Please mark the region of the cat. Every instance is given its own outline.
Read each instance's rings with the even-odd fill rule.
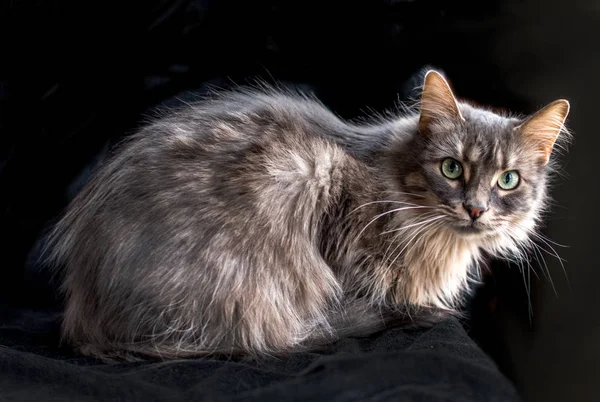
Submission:
[[[346,336],[370,333],[401,317],[423,317],[423,323],[459,310],[485,256],[511,258],[525,251],[547,205],[549,179],[554,169],[554,155],[571,137],[564,124],[570,109],[568,100],[558,99],[528,117],[502,114],[458,100],[444,74],[430,69],[423,78],[419,103],[396,116],[360,123],[343,121],[312,96],[271,88],[229,90],[170,112],[151,121],[124,142],[76,196],[53,229],[46,245],[48,261],[60,270],[66,303],[61,338],[81,354],[107,359],[168,359],[202,356],[271,356],[302,351]]]

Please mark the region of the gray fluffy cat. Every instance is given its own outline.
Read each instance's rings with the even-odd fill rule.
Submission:
[[[273,90],[230,91],[178,110],[152,122],[128,140],[81,191],[52,232],[48,245],[50,262],[63,268],[66,308],[63,325],[63,339],[84,354],[105,358],[189,357],[206,355],[249,356],[279,355],[307,349],[343,336],[368,333],[384,326],[391,317],[439,315],[460,308],[470,278],[476,278],[482,255],[510,258],[526,249],[546,204],[548,178],[553,168],[550,159],[557,139],[569,138],[564,126],[570,103],[559,99],[527,118],[505,116],[457,101],[444,77],[433,70],[425,75],[419,110],[365,125],[342,121],[318,102],[306,96]]]

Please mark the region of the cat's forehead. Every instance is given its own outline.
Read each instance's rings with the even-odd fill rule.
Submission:
[[[437,157],[444,157],[440,154],[445,153],[470,164],[486,165],[495,169],[506,169],[527,164],[530,157],[529,153],[514,128],[522,122],[518,119],[504,116],[488,110],[475,108],[469,105],[461,104],[461,113],[464,120],[459,123],[444,128],[445,135],[438,137],[440,141],[434,148]]]
[[[467,104],[461,104],[460,107],[461,113],[464,119],[463,125],[467,129],[469,134],[477,135],[479,133],[488,135],[493,137],[498,136],[504,136],[511,137],[513,134],[513,129],[521,122],[517,119],[505,116],[489,110],[473,107]]]

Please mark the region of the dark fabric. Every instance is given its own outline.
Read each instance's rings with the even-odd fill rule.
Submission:
[[[338,343],[331,352],[323,354],[303,354],[284,359],[250,362],[199,359],[187,361],[107,365],[93,360],[74,356],[67,351],[56,348],[56,327],[55,314],[22,310],[11,318],[6,315],[0,328],[0,343],[5,346],[0,349],[0,400],[37,401],[78,401],[117,400],[130,401],[215,400],[298,401],[318,400],[339,401],[519,401],[515,389],[490,360],[474,343],[455,319],[449,319],[426,331],[410,331],[390,330],[367,339],[347,339]]]
[[[37,260],[40,236],[89,176],[91,169],[113,144],[133,131],[155,106],[179,101],[190,90],[249,82],[252,78],[271,79],[308,87],[341,117],[363,116],[365,108],[380,110],[393,107],[398,95],[408,99],[412,75],[426,64],[444,69],[465,96],[494,104],[518,106],[520,102],[501,86],[493,65],[487,65],[484,51],[468,61],[452,49],[455,43],[466,43],[484,50],[492,34],[480,21],[493,12],[496,2],[392,1],[330,2],[327,7],[319,2],[272,1],[252,2],[199,0],[149,1],[129,3],[53,1],[12,1],[7,9],[0,9],[0,36],[4,43],[0,74],[0,247],[0,400],[34,401],[137,400],[303,400],[517,401],[516,389],[454,319],[443,322],[429,330],[404,332],[394,329],[369,339],[342,340],[331,353],[302,355],[259,363],[210,360],[162,363],[108,365],[77,356],[58,346],[59,301],[56,296],[56,281]]]

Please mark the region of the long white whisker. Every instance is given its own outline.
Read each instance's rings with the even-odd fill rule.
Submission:
[[[529,318],[530,324],[532,323],[533,313],[533,309],[531,299],[531,281],[530,270],[527,270],[527,281],[526,288],[528,299],[528,304]],[[523,267],[524,277],[525,275],[525,270]]]
[[[359,209],[369,205],[380,203],[391,203],[407,205],[415,206],[419,206],[418,204],[400,201],[388,200],[381,200],[377,201],[373,201],[365,203],[355,208],[347,214],[351,214],[353,213]]]
[[[550,243],[559,247],[568,248],[571,246],[561,244],[554,241],[541,233],[537,232],[533,232],[535,235],[542,239],[544,239]]]
[[[435,217],[430,219],[423,222],[419,222],[398,228],[386,231],[381,233],[382,235],[407,229],[413,227],[422,225],[431,221],[439,219],[444,217],[444,215],[438,215]]]
[[[537,257],[538,253],[543,263],[543,267],[544,265],[549,280],[556,297],[558,297],[558,294],[555,287],[550,271],[543,255],[539,250],[539,249],[538,245],[532,242],[534,252],[536,256],[536,260],[537,258],[540,263],[539,257],[538,259]]]
[[[552,253],[542,247],[540,249],[560,260],[567,261],[560,257],[554,248],[548,243],[552,243],[560,247],[567,247],[569,246],[562,245],[555,242],[550,239],[542,234],[534,230],[529,230],[525,227],[518,223],[513,222],[510,223],[520,228],[540,240],[552,250]]]
[[[531,271],[527,270],[527,274],[523,263],[520,259],[516,261],[523,278],[524,286],[527,295],[528,307],[528,317],[531,325],[532,320],[533,312],[530,293],[530,272]]]
[[[540,240],[552,250],[551,252],[547,250],[543,247],[540,247],[540,249],[551,255],[555,257],[560,261],[567,261],[560,257],[556,251],[552,246],[536,233],[535,232],[531,232],[532,236],[533,235]]]
[[[516,262],[522,275],[523,279],[524,287],[527,295],[528,307],[528,318],[531,325],[533,314],[533,310],[531,300],[531,291],[530,293],[531,285],[531,281],[530,274],[531,270],[526,271],[523,262],[522,258],[519,258]],[[505,233],[512,237],[512,231],[510,228],[506,228]],[[510,257],[508,259],[514,262]]]
[[[402,194],[407,195],[414,196],[422,198],[426,198],[426,196],[425,195],[413,193],[400,191],[388,191],[389,193],[394,194]]]
[[[542,250],[546,252],[550,255],[552,255],[557,258],[560,264],[564,274],[569,290],[571,290],[570,280],[569,280],[567,272],[563,262],[563,261],[567,261],[565,260],[559,256],[555,249],[547,242],[542,238],[538,237],[541,241],[545,243],[552,251],[552,253],[547,250],[539,245],[536,244],[536,247],[540,250]],[[534,233],[532,234],[536,235],[538,234]]]
[[[569,290],[571,290],[570,280],[569,280],[567,272],[563,262],[567,260],[562,259],[557,252],[547,240],[552,241],[545,236],[544,236],[534,231],[526,231],[530,234],[541,241],[552,250],[551,252],[532,241],[532,244],[535,244],[539,251],[543,251],[554,257],[558,259],[564,274]],[[527,229],[521,225],[517,223],[512,223],[524,230]]]
[[[519,252],[523,255],[520,258],[520,260],[526,262],[529,269],[533,272],[536,277],[536,278],[540,279],[540,277],[537,273],[537,272],[532,265],[529,256],[526,252],[526,251],[522,249],[518,246],[521,251]],[[542,273],[544,273],[544,271],[542,268]]]
[[[430,220],[427,225],[425,225],[419,228],[407,242],[403,248],[398,252],[396,257],[394,259],[388,266],[389,267],[393,266],[395,262],[412,242],[416,237],[426,229],[427,229],[436,224],[436,221],[432,221]],[[445,218],[443,217],[445,216],[441,215],[436,218],[438,219]]]
[[[391,210],[377,215],[369,222],[365,226],[359,233],[356,238],[356,239],[360,238],[360,237],[365,230],[374,222],[378,219],[382,217],[391,213],[402,211],[402,210],[417,209],[427,208],[428,207],[418,206],[414,206],[410,207],[404,207]]]
[[[384,254],[383,261],[387,261],[387,258],[388,260],[390,254],[388,254],[390,248],[396,241],[401,235],[401,233],[397,233],[389,243],[390,243],[387,248]],[[426,219],[431,217],[432,215],[433,217],[434,212],[428,212],[421,217],[425,219],[426,220],[417,222],[415,225],[416,226],[427,223]],[[397,244],[392,253],[398,248],[400,244]]]

